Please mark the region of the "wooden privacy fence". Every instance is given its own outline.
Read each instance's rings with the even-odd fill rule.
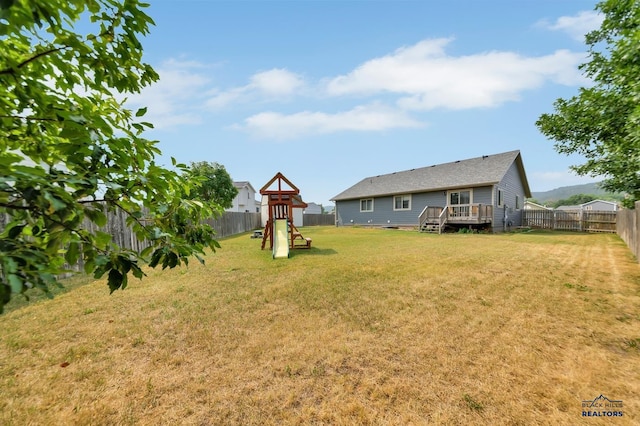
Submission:
[[[222,216],[206,220],[206,222],[215,229],[217,238],[221,238],[246,232],[261,228],[261,217],[260,213],[224,212]]]
[[[121,208],[110,212],[105,212],[107,219],[106,225],[101,227],[97,226],[87,218],[83,221],[81,228],[93,232],[100,231],[111,235],[113,242],[121,247],[134,250],[139,252],[149,246],[148,242],[138,240],[135,234],[126,223],[127,214]],[[259,213],[224,212],[220,217],[207,219],[205,222],[212,226],[216,233],[216,238],[221,238],[250,231],[261,228],[261,217]],[[0,232],[10,220],[10,216],[6,214],[0,214]],[[81,258],[76,265],[68,265],[69,268],[78,271],[83,270],[84,266]]]
[[[320,226],[335,225],[335,214],[303,214],[303,226]]]
[[[625,209],[618,211],[617,230],[618,234],[631,250],[640,264],[640,233],[639,229],[640,223],[640,201],[635,203],[635,210]]]
[[[533,209],[529,210],[524,210],[523,216],[522,225],[534,228],[575,231],[616,233],[617,212],[601,211],[586,211],[578,210],[574,211],[556,210]]]

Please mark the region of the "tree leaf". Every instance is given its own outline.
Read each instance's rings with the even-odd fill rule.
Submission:
[[[108,279],[108,285],[111,293],[118,289],[123,285],[124,277],[119,271],[115,269],[111,269],[109,272]]]
[[[11,289],[12,293],[13,293],[17,294],[22,292],[23,288],[23,282],[21,278],[16,274],[7,274],[7,280]]]
[[[0,0],[0,9],[1,9],[5,10],[10,8],[14,3],[15,0]]]
[[[54,195],[49,192],[44,192],[44,198],[50,203],[49,205],[49,209],[52,213],[53,212],[59,211],[65,209],[67,206],[65,202],[54,196]]]
[[[77,261],[79,257],[80,248],[80,244],[77,242],[71,242],[69,245],[65,254],[65,259],[69,265],[74,265]]]
[[[106,249],[111,241],[112,241],[112,237],[111,234],[100,231],[96,231],[95,234],[95,243],[99,248]]]
[[[8,235],[7,235],[9,239],[14,239],[18,237],[22,232],[25,226],[24,224],[20,225],[19,225],[11,227],[8,231]]]

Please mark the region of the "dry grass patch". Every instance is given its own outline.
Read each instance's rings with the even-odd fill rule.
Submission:
[[[618,237],[611,235],[533,233],[498,235],[425,235],[414,232],[323,227],[303,231],[315,241],[312,250],[294,252],[292,258],[275,260],[246,235],[223,240],[223,248],[202,265],[175,271],[148,271],[150,277],[110,296],[104,282],[94,282],[57,297],[14,310],[0,318],[0,424],[310,424],[577,424],[583,422],[581,401],[604,395],[624,402],[624,417],[616,420],[619,425],[640,422],[640,269]],[[589,419],[589,424],[605,424],[609,420]]]

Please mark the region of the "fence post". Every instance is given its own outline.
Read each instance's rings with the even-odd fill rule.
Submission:
[[[622,209],[617,212],[616,232],[629,248],[635,256],[639,264],[640,262],[640,201],[635,203],[635,209]]]

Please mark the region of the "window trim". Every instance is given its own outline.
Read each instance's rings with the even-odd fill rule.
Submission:
[[[502,189],[498,188],[497,189],[497,200],[496,200],[498,208],[499,207],[503,207],[504,205],[504,192]]]
[[[397,195],[393,196],[392,203],[393,211],[409,211],[411,210],[412,198],[411,194],[400,194],[402,195]],[[405,200],[409,201],[408,202],[408,207],[404,208],[405,207],[397,208],[396,207],[396,200],[397,198],[401,198],[401,205],[403,205]]]
[[[447,205],[452,206],[457,206],[461,205],[465,206],[473,204],[473,188],[464,188],[462,189],[458,189],[448,190],[447,193],[447,199],[446,201]],[[462,192],[469,192],[469,203],[464,203],[452,204],[451,201],[451,195],[455,193],[461,194],[460,193]],[[457,197],[460,199],[460,196]]]
[[[373,212],[374,210],[374,198],[365,198],[359,200],[359,208],[361,213],[364,212]],[[363,210],[363,202],[365,202],[370,200],[371,204],[370,210]]]

